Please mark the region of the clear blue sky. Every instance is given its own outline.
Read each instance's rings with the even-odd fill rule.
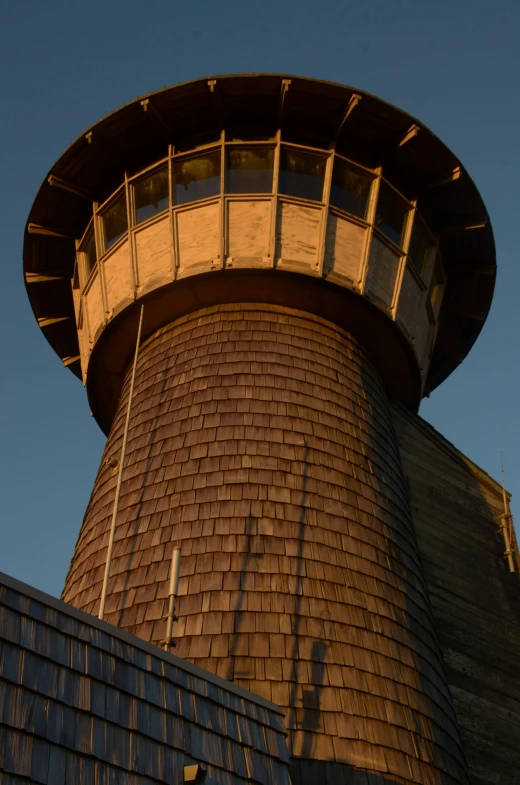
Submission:
[[[465,362],[422,407],[420,414],[495,478],[500,476],[500,450],[505,454],[507,487],[514,493],[513,512],[520,509],[520,429],[518,413],[519,365],[518,361],[520,269],[518,257],[520,153],[520,1],[511,0],[376,0],[225,2],[192,2],[116,0],[3,0],[0,6],[1,156],[2,306],[0,311],[3,358],[0,385],[0,569],[54,595],[60,593],[105,441],[90,413],[82,384],[62,366],[39,331],[28,304],[22,277],[23,229],[38,186],[62,151],[87,127],[112,110],[139,95],[171,84],[211,74],[262,71],[291,73],[342,82],[373,93],[407,111],[429,126],[460,158],[479,187],[491,216],[497,245],[499,276],[493,307],[481,337]]]

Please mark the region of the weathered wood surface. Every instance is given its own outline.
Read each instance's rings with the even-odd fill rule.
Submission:
[[[418,317],[424,309],[426,296],[425,291],[425,287],[421,285],[409,267],[406,267],[403,273],[403,278],[402,282],[397,313],[398,318],[404,326],[407,333],[412,339],[415,339],[418,326]]]
[[[416,273],[407,265],[404,270],[400,291],[397,310],[397,319],[404,328],[411,341],[421,368],[426,367],[430,348],[432,343],[433,319],[430,321],[430,314],[427,307],[428,293],[424,285],[420,281]]]
[[[442,785],[468,782],[415,540],[390,411],[382,383],[367,356],[347,333],[322,319],[298,311],[266,305],[237,304],[205,309],[178,320],[144,343],[140,353],[105,618],[151,642],[163,639],[172,544],[181,541],[180,619],[174,628],[180,655],[279,704],[287,713],[295,785],[323,782],[333,764],[332,782],[349,782],[353,771],[373,773],[375,784],[388,781]],[[64,600],[97,614],[116,477],[103,460],[62,595]],[[126,408],[127,379],[104,457],[119,455]]]
[[[129,242],[127,240],[106,258],[103,263],[104,271],[105,284],[107,296],[107,305],[108,313],[112,315],[133,300],[134,292],[134,283]]]
[[[228,200],[226,205],[227,213],[226,235],[227,249],[227,255],[233,264],[237,258],[245,259],[250,258],[264,258],[268,256],[270,243],[271,214],[273,207],[272,200]]]
[[[135,232],[135,242],[139,292],[147,291],[155,285],[160,286],[173,278],[172,245],[171,230],[169,214],[161,219],[150,224]]]
[[[200,761],[208,770],[208,782],[230,785],[253,783],[289,785],[288,760],[282,714],[276,707],[138,639],[0,574],[0,782],[58,785],[90,785],[116,782],[122,785],[152,785],[156,783],[182,783],[183,765]]]
[[[387,244],[374,235],[371,243],[368,261],[368,269],[366,275],[366,291],[369,297],[373,298],[388,310],[392,308],[394,296],[396,289],[397,277],[400,261],[400,256],[398,252],[390,248]]]
[[[510,574],[504,555],[504,542],[498,531],[498,516],[503,513],[501,489],[422,419],[397,408],[394,415],[403,467],[407,482],[421,559],[428,585],[434,617],[473,785],[518,785],[520,769],[520,573]]]
[[[84,305],[87,317],[90,344],[94,343],[101,332],[105,321],[106,316],[99,269],[95,270],[90,279],[88,287],[83,296]]]
[[[220,209],[220,203],[216,202],[201,206],[195,205],[190,208],[175,213],[177,244],[177,256],[180,274],[185,273],[187,268],[196,268],[199,272],[202,267],[209,268],[218,256],[221,234],[219,225]]]
[[[359,285],[362,277],[362,267],[365,257],[364,251],[368,232],[366,227],[334,214],[330,214],[327,223],[325,246],[324,269],[324,276],[333,281],[353,285]]]
[[[92,350],[104,326],[137,299],[174,281],[198,274],[236,269],[255,271],[268,268],[322,277],[330,282],[365,295],[394,319],[394,299],[397,304],[398,325],[415,349],[423,382],[428,370],[433,332],[429,319],[426,288],[420,286],[410,270],[405,269],[401,288],[400,275],[402,254],[385,241],[362,220],[339,213],[337,209],[304,203],[287,197],[232,196],[228,195],[171,209],[145,223],[130,228],[127,238],[117,249],[111,250],[100,260],[107,303],[101,299],[100,279],[95,276],[83,294],[83,303],[91,329],[89,342],[80,342],[82,368],[86,369]],[[77,263],[85,263],[80,252]]]
[[[320,222],[323,217],[323,208],[308,207],[304,205],[281,202],[278,206],[276,232],[276,259],[278,264],[285,268],[291,268],[291,261],[315,269],[318,261],[318,248],[320,237]]]
[[[85,385],[86,379],[88,362],[87,361],[89,354],[89,341],[88,326],[85,313],[84,303],[82,302],[79,309],[79,317],[77,324],[78,343],[80,352],[82,380]]]

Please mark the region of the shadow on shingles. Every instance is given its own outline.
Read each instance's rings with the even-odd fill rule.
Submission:
[[[387,775],[367,772],[352,768],[346,764],[329,761],[320,761],[306,760],[302,757],[291,758],[290,773],[292,785],[396,785],[396,780],[392,779]]]
[[[156,443],[157,425],[159,419],[162,415],[159,411],[162,401],[162,397],[156,407],[156,413],[152,425],[149,430],[151,437],[149,444],[149,449],[146,467],[141,475],[143,478],[143,483],[139,500],[133,506],[135,510],[135,515],[133,523],[129,529],[125,540],[130,540],[132,544],[127,556],[129,562],[137,549],[138,541],[138,531],[140,523],[140,515],[144,502],[143,498],[147,487],[146,480],[150,472],[152,463],[154,456],[151,455],[153,448]],[[129,578],[134,570],[126,569],[124,584],[122,589],[123,601],[123,607],[129,589]],[[119,627],[123,619],[125,608],[122,607],[118,614],[117,618],[113,623]],[[168,381],[168,375],[165,374],[160,392],[161,397]],[[122,481],[124,481],[124,465],[123,470]]]
[[[325,669],[325,656],[329,646],[326,642],[318,640],[314,641],[311,653],[311,676],[310,680],[311,688],[303,691],[303,699],[304,711],[301,725],[302,729],[305,733],[301,755],[302,758],[311,757],[314,751],[314,739],[313,734],[319,730],[320,726],[320,700],[324,681]]]
[[[229,651],[229,656],[230,660],[227,674],[225,678],[231,682],[235,678],[241,678],[242,674],[235,672],[235,665],[234,661],[239,649],[242,621],[241,614],[244,609],[245,599],[245,590],[241,588],[236,606],[233,610],[235,617],[235,629],[232,636]],[[256,532],[256,518],[248,515],[245,534],[246,536],[246,545],[240,572],[240,581],[242,582],[243,576],[248,574],[250,564],[254,555],[258,558],[263,554],[253,554],[251,548],[251,538]]]
[[[298,655],[298,647],[297,638],[300,626],[301,588],[303,568],[303,539],[306,520],[306,508],[307,488],[309,472],[309,463],[308,459],[309,451],[308,445],[305,441],[305,451],[303,461],[304,465],[301,504],[302,509],[299,523],[297,565],[297,587],[295,592],[297,596],[295,612],[296,618],[296,625],[293,631],[294,641],[291,658],[294,662]],[[234,659],[237,655],[241,633],[241,613],[244,608],[245,598],[245,591],[241,589],[236,607],[234,608],[236,627],[232,637],[229,654],[230,662],[226,679],[240,678],[241,674],[235,672],[234,665]],[[247,520],[246,531],[246,547],[240,573],[241,577],[247,575],[253,555],[260,559],[263,554],[252,554],[251,549],[251,537],[256,533],[255,524],[257,520],[250,515]],[[293,682],[289,705],[292,706],[295,696],[295,682]],[[293,672],[296,679],[298,668],[293,665]]]
[[[298,532],[297,569],[296,574],[297,580],[295,590],[296,599],[294,611],[294,626],[292,630],[293,643],[290,658],[292,662],[292,678],[289,699],[288,723],[289,728],[297,727],[295,712],[295,703],[299,682],[300,663],[298,645],[298,638],[300,634],[302,619],[301,615],[302,595],[303,563],[303,550],[305,538],[305,530],[307,523],[307,510],[306,505],[308,493],[308,484],[310,469],[308,443],[304,441],[305,449],[303,460],[303,474],[300,505],[301,509]],[[323,679],[323,670],[321,675]]]

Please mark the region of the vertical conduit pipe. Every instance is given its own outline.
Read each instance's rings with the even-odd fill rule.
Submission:
[[[122,477],[126,448],[132,401],[141,334],[144,306],[143,304],[141,307],[131,380],[128,400],[128,404],[123,439],[119,464],[119,469],[113,508],[110,532],[104,576],[98,618],[103,620],[105,606],[108,582],[113,548]]]
[[[500,530],[504,539],[505,551],[505,557],[507,557],[510,573],[515,573],[515,566],[513,557],[514,551],[512,547],[512,538],[510,538],[510,526],[512,529],[512,522],[505,487],[505,481],[503,457],[501,452],[502,487],[502,493],[504,509],[504,513],[500,517]]]
[[[174,612],[176,596],[177,596],[180,570],[180,561],[181,551],[180,547],[175,547],[172,552],[170,572],[169,599],[169,608],[167,616],[167,628],[166,637],[164,641],[163,648],[167,651],[172,645],[172,636],[173,622],[178,620]]]

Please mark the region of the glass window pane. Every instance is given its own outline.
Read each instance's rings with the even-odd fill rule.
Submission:
[[[323,191],[323,185],[326,163],[326,157],[287,148],[281,148],[280,158],[279,192],[285,194],[321,202]]]
[[[138,224],[167,209],[169,205],[168,168],[164,168],[137,182],[134,187],[135,222]]]
[[[210,197],[220,193],[220,150],[208,154],[174,161],[175,194],[176,204],[181,204]]]
[[[391,188],[383,181],[381,181],[376,214],[375,225],[378,229],[397,245],[401,246],[404,227],[408,209],[402,198]]]
[[[122,192],[108,208],[102,214],[104,242],[105,251],[115,244],[127,231],[128,226],[127,222],[126,195],[124,189]]]
[[[431,250],[434,246],[432,239],[420,218],[416,215],[413,226],[409,245],[408,256],[417,271],[422,277],[426,273]]]
[[[95,239],[94,231],[92,229],[83,243],[82,252],[84,254],[86,278],[88,278],[95,266],[97,261]]]
[[[231,148],[227,150],[226,173],[226,193],[272,193],[274,149],[253,148]]]
[[[336,158],[334,162],[330,200],[331,204],[361,218],[365,219],[372,180],[370,176],[360,170],[358,170],[342,159]]]

